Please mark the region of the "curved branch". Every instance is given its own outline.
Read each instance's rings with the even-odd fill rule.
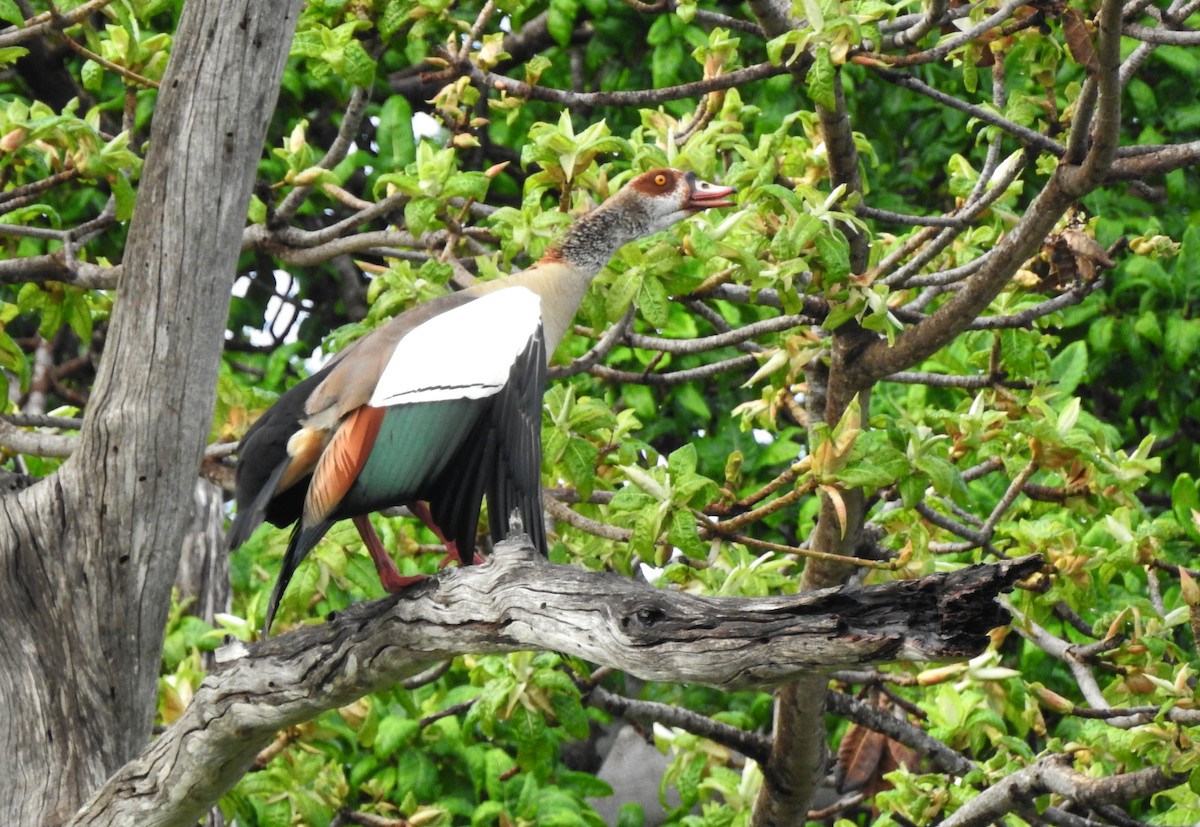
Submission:
[[[0,261],[0,284],[21,284],[27,282],[43,284],[49,281],[55,281],[82,288],[95,289],[115,289],[120,281],[121,265],[107,267],[84,262],[73,262],[73,266],[69,266],[62,251],[60,250],[49,254],[25,258],[18,258]]]
[[[940,61],[955,50],[971,42],[1014,17],[1026,3],[1022,0],[1009,0],[990,16],[981,20],[973,26],[945,39],[932,48],[912,54],[899,56],[875,53],[866,56],[868,60],[878,61],[895,65],[921,65]]]
[[[194,824],[212,802],[235,783],[278,730],[387,687],[455,654],[551,649],[612,666],[647,679],[694,682],[723,688],[771,685],[799,675],[885,659],[940,659],[969,657],[988,645],[987,631],[1008,619],[993,597],[1042,565],[1037,557],[965,569],[955,573],[876,586],[824,590],[797,596],[749,599],[704,597],[657,589],[620,576],[549,564],[522,539],[499,544],[487,565],[448,570],[391,598],[359,604],[326,622],[247,647],[238,641],[218,653],[218,669],[204,681],[180,719],[107,782],[69,825],[135,823],[148,827]]]
[[[940,24],[949,6],[948,0],[932,0],[917,22],[907,29],[885,40],[887,49],[902,49],[915,45],[927,34]]]
[[[644,725],[660,724],[677,727],[733,749],[760,763],[764,762],[770,751],[770,739],[758,733],[745,731],[686,709],[658,702],[633,699],[610,692],[599,686],[595,686],[586,695],[589,704],[607,712]]]
[[[1093,809],[1104,805],[1148,797],[1186,782],[1187,775],[1170,775],[1161,766],[1104,778],[1095,778],[1082,774],[1068,765],[1072,759],[1068,755],[1056,754],[1044,758],[1006,777],[964,805],[942,823],[943,827],[983,827],[1010,813],[1036,814],[1031,805],[1035,798],[1045,793],[1055,793],[1076,803]]]
[[[748,324],[739,328],[713,335],[688,339],[674,339],[648,336],[630,332],[624,337],[630,346],[644,350],[657,351],[674,354],[695,354],[741,343],[758,336],[787,330],[805,324],[816,324],[811,318],[801,315],[789,316],[785,315]]]
[[[588,370],[593,376],[610,381],[635,383],[656,386],[668,386],[707,378],[728,371],[742,370],[757,364],[756,356],[748,354],[695,368],[666,373],[638,372],[618,370],[602,365],[595,365]]]
[[[1200,45],[1200,32],[1191,30],[1182,31],[1143,26],[1135,24],[1125,24],[1123,31],[1124,35],[1141,41],[1158,45],[1195,46]]]
[[[35,37],[61,30],[87,19],[92,14],[111,4],[114,0],[93,0],[61,14],[56,11],[42,13],[25,21],[25,25],[21,28],[7,29],[0,33],[0,47],[14,46]]]
[[[315,166],[322,169],[331,170],[345,158],[352,146],[365,112],[368,96],[368,91],[364,87],[355,86],[345,109],[337,135],[328,150]],[[284,223],[290,221],[312,190],[312,185],[295,187],[282,201],[276,211],[273,223]]]
[[[509,96],[545,101],[571,107],[632,106],[655,106],[668,101],[696,97],[782,74],[788,69],[765,62],[712,78],[655,90],[641,90],[625,92],[577,92],[532,85],[504,75],[484,71],[473,65],[463,67],[463,71],[478,85],[498,90]],[[457,76],[456,72],[447,76],[447,80]]]
[[[604,334],[588,352],[566,365],[549,367],[548,377],[553,380],[565,378],[586,372],[603,359],[621,339],[632,322],[636,309],[631,305],[627,310],[622,319],[607,330]]]
[[[1056,157],[1061,157],[1067,150],[1063,145],[1041,133],[1018,124],[1003,117],[988,109],[968,103],[928,85],[913,75],[876,66],[871,66],[874,72],[895,85],[914,91],[952,109],[960,111],[987,124],[997,127],[1011,135],[1024,146],[1050,153]]]

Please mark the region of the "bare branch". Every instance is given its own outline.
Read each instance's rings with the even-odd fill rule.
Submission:
[[[85,20],[94,13],[111,4],[114,0],[91,0],[65,13],[60,14],[56,11],[46,12],[26,20],[24,26],[16,29],[7,29],[0,33],[0,47],[14,46],[32,38],[58,31]]]
[[[16,453],[45,457],[64,458],[70,455],[78,441],[78,437],[22,430],[6,422],[0,422],[0,446]]]
[[[899,56],[876,53],[864,55],[864,62],[877,61],[894,65],[921,65],[940,61],[952,52],[971,42],[992,29],[1001,25],[1011,18],[1026,4],[1018,0],[1009,0],[993,14],[976,24],[945,40],[931,48],[917,53]]]
[[[635,313],[635,308],[631,305],[623,316],[615,325],[611,326],[589,351],[566,366],[550,366],[548,373],[549,378],[553,380],[564,378],[586,372],[605,358],[622,338],[632,323]]]
[[[704,597],[656,589],[620,576],[551,565],[520,541],[501,543],[487,565],[448,570],[397,595],[357,605],[331,620],[252,646],[236,643],[218,655],[218,669],[203,682],[183,716],[103,785],[69,825],[136,823],[145,827],[192,824],[220,794],[232,786],[278,730],[387,687],[455,654],[540,650],[559,651],[619,668],[647,679],[695,682],[724,688],[769,685],[818,670],[884,659],[941,659],[971,656],[988,644],[987,631],[1007,618],[992,597],[1042,565],[1039,558],[971,568],[952,574],[861,588],[832,589],[798,596],[753,599]]]
[[[1109,181],[1136,181],[1151,177],[1163,175],[1174,170],[1200,164],[1200,141],[1192,141],[1162,148],[1153,152],[1126,158],[1119,158],[1114,161],[1107,176]]]
[[[909,28],[889,38],[885,43],[885,49],[904,49],[917,43],[927,34],[939,25],[949,6],[948,0],[933,0],[921,15],[919,20]]]
[[[872,68],[875,73],[894,84],[918,93],[948,107],[962,112],[985,123],[997,127],[1011,135],[1023,145],[1060,157],[1065,153],[1065,147],[1047,136],[1002,117],[989,109],[968,103],[932,87],[912,75],[874,66]]]
[[[368,98],[367,89],[355,86],[345,109],[337,135],[328,150],[315,166],[322,169],[331,170],[346,157],[362,122]],[[279,205],[273,217],[272,225],[276,226],[289,222],[312,190],[312,185],[296,186]]]
[[[941,770],[959,776],[965,775],[975,767],[971,761],[907,721],[890,714],[876,707],[858,700],[844,693],[830,690],[826,695],[826,705],[829,712],[843,717],[869,729],[881,733],[927,757]]]
[[[1010,813],[1037,814],[1030,809],[1034,798],[1045,793],[1054,793],[1086,807],[1095,808],[1103,805],[1145,798],[1176,786],[1186,781],[1187,775],[1170,775],[1159,767],[1103,778],[1092,778],[1069,767],[1070,756],[1056,754],[1044,758],[1004,778],[967,803],[942,823],[943,827],[984,827]]]
[[[507,95],[525,99],[541,100],[570,107],[625,106],[654,106],[668,101],[686,98],[696,98],[714,91],[727,89],[750,82],[776,76],[787,71],[785,67],[762,63],[712,78],[657,90],[649,90],[602,92],[578,92],[531,85],[519,80],[492,72],[486,72],[471,63],[462,69],[474,82],[482,87],[495,89]],[[448,81],[458,73],[445,77]]]
[[[744,355],[695,368],[663,373],[644,372],[640,373],[613,369],[603,365],[595,365],[587,371],[597,377],[611,381],[644,384],[654,386],[667,386],[704,379],[721,373],[744,370],[756,364],[757,360],[753,355]]]
[[[647,336],[630,332],[623,338],[633,347],[641,349],[676,354],[695,354],[733,345],[770,333],[780,332],[802,325],[815,323],[812,319],[804,315],[790,316],[785,315],[752,323],[736,329],[714,335],[689,339],[671,339]]]
[[[1128,23],[1123,26],[1123,35],[1142,41],[1159,45],[1192,46],[1200,46],[1200,32],[1190,30],[1186,31],[1172,30],[1154,27],[1149,27]]]
[[[633,699],[612,693],[599,686],[595,686],[586,692],[586,699],[589,704],[612,714],[646,725],[657,723],[682,729],[733,749],[760,763],[764,762],[771,748],[771,738],[736,728],[683,708],[657,702]]]

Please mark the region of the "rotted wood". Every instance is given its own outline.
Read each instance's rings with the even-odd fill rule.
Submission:
[[[866,587],[842,587],[790,596],[753,599],[706,597],[659,589],[616,575],[550,564],[535,553],[523,536],[498,545],[488,564],[448,570],[395,596],[359,604],[322,622],[248,646],[236,641],[218,653],[219,665],[199,688],[184,715],[136,758],[119,771],[70,823],[77,825],[136,824],[154,826],[191,824],[242,775],[276,731],[390,686],[438,661],[460,654],[543,650],[560,651],[652,680],[698,683],[726,689],[769,686],[817,671],[886,660],[944,660],[971,657],[987,646],[987,632],[1010,619],[994,598],[1040,568],[1041,559],[1033,556],[920,579]]]

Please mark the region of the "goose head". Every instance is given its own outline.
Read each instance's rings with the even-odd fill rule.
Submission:
[[[733,206],[729,197],[736,191],[731,187],[721,186],[699,179],[695,173],[666,168],[647,171],[635,177],[613,198],[604,205],[625,210],[642,219],[642,235],[649,235],[667,228],[690,215],[708,208]]]
[[[694,173],[667,168],[640,173],[600,206],[576,221],[559,243],[547,251],[542,261],[565,263],[574,271],[590,278],[598,272],[621,246],[637,239],[654,234],[701,210],[733,205],[729,197],[736,191],[731,187],[720,186],[698,179]]]

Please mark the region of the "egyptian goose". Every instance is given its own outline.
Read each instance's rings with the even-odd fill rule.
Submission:
[[[491,537],[498,542],[507,535],[509,515],[516,509],[536,548],[547,553],[540,481],[540,423],[547,362],[571,323],[592,279],[623,244],[662,230],[699,210],[730,205],[733,189],[698,180],[693,173],[661,168],[640,174],[598,208],[577,220],[534,266],[516,274],[431,300],[407,311],[349,346],[318,372],[290,389],[252,425],[240,444],[236,478],[237,513],[229,534],[230,549],[240,546],[264,519],[279,527],[295,524],[266,615],[264,634],[268,631],[283,593],[297,566],[336,520],[353,519],[388,591],[396,591],[418,578],[402,577],[369,522],[369,512],[405,504],[445,542],[449,557],[472,564],[481,499],[487,494]]]

